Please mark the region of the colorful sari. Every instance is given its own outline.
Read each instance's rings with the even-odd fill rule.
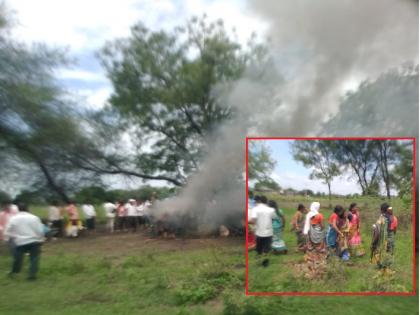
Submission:
[[[390,226],[389,218],[382,213],[379,218],[373,226],[373,231],[371,249],[371,263],[375,263],[379,268],[385,268],[390,267],[393,263],[393,258],[392,251],[388,251],[389,247],[388,243],[389,241],[389,224]]]
[[[281,217],[283,213],[281,209],[278,209],[277,216],[276,218],[272,220],[273,232],[273,237],[271,246],[274,253],[286,253],[287,251],[287,247],[283,239],[282,238],[282,229],[284,225],[282,220]]]
[[[342,218],[338,217],[336,225],[339,230],[342,234],[343,235],[337,234],[336,247],[338,256],[342,258],[342,260],[346,261],[350,259],[349,246],[349,234],[350,226],[349,221],[346,217]]]
[[[361,236],[359,231],[358,233],[358,230],[360,226],[360,217],[359,212],[352,212],[351,220],[349,222],[349,249],[352,256],[356,256],[359,257],[364,256],[365,252],[361,244]]]

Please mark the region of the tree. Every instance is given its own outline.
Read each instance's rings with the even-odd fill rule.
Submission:
[[[114,87],[114,92],[109,101],[111,107],[120,115],[121,121],[118,126],[127,126],[136,149],[131,160],[130,169],[135,169],[138,174],[147,174],[176,185],[184,184],[189,174],[198,170],[201,159],[212,146],[206,146],[209,137],[216,137],[215,129],[222,122],[231,118],[234,112],[225,102],[214,93],[214,89],[224,87],[240,77],[248,62],[263,52],[259,45],[254,45],[248,50],[243,49],[239,43],[226,33],[222,20],[209,24],[204,17],[201,19],[193,18],[183,27],[179,27],[170,32],[164,31],[151,31],[139,23],[131,28],[131,38],[120,39],[106,45],[101,54],[102,62]]]
[[[273,182],[270,175],[274,168],[276,163],[271,156],[269,149],[265,146],[263,141],[249,141],[248,160],[248,180],[256,180],[260,182]]]
[[[419,81],[419,70],[418,65],[407,64],[395,69],[389,70],[373,80],[367,80],[361,83],[356,91],[348,93],[343,99],[336,115],[331,119],[325,123],[323,133],[338,136],[386,136],[417,136],[419,131],[418,127],[419,122],[416,114],[413,118],[414,113],[418,113],[419,95],[418,91]]]
[[[268,189],[274,191],[278,191],[281,189],[277,182],[271,179],[265,179],[258,181],[255,185],[255,190],[260,191],[258,190]]]
[[[81,117],[72,108],[74,104],[64,102],[64,93],[58,85],[54,77],[54,69],[59,66],[65,65],[66,61],[61,51],[49,49],[39,44],[30,47],[12,40],[8,37],[5,29],[0,29],[0,144],[3,159],[13,160],[16,164],[23,165],[28,179],[27,186],[36,186],[36,191],[45,186],[54,191],[64,202],[69,200],[68,193],[82,183],[84,179],[94,180],[91,176],[75,168],[71,161],[70,156],[74,156],[80,147],[94,147],[93,143],[85,136],[85,131],[80,123]],[[25,181],[25,174],[21,174],[21,181]],[[10,163],[1,163],[8,166]]]
[[[353,171],[362,190],[362,195],[377,195],[379,192],[379,170],[380,166],[377,159],[377,144],[375,141],[367,140],[337,140],[335,143],[335,152],[334,150],[335,159],[342,165],[349,168]]]
[[[390,170],[390,179],[391,185],[397,189],[399,197],[408,199],[410,203],[412,199],[413,179],[413,146],[411,141],[406,142],[397,142],[395,150],[399,157],[398,159],[398,163],[395,164],[392,170]]]
[[[312,172],[310,175],[310,179],[321,179],[328,187],[328,191],[330,203],[331,203],[331,185],[333,178],[340,175],[339,165],[335,159],[335,142],[327,140],[297,140],[293,142],[292,147],[293,155],[295,160],[302,162],[305,167],[312,168]]]

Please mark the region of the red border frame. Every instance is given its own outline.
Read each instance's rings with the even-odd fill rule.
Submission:
[[[417,296],[416,289],[417,280],[416,269],[416,228],[417,224],[416,219],[416,143],[416,137],[246,137],[246,150],[245,154],[246,158],[246,197],[245,204],[248,205],[248,144],[249,140],[411,140],[413,143],[413,174],[412,179],[413,183],[412,188],[413,195],[412,218],[413,225],[412,226],[413,246],[412,277],[413,283],[412,285],[413,291],[409,292],[249,292],[248,281],[248,237],[245,238],[246,274],[245,294],[248,296]],[[246,222],[248,222],[248,212],[245,208],[246,218]],[[248,235],[248,224],[246,224],[246,235]]]

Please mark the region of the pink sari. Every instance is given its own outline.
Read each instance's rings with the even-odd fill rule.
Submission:
[[[350,235],[349,246],[352,247],[356,247],[360,245],[361,243],[361,238],[360,233],[356,230],[359,230],[357,228],[360,223],[359,214],[357,211],[356,213],[352,213],[352,218],[350,221]]]

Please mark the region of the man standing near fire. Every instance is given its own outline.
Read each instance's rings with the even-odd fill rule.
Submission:
[[[255,224],[256,246],[257,255],[260,256],[270,253],[273,234],[272,220],[276,218],[275,209],[271,208],[267,205],[268,200],[267,200],[266,196],[261,196],[256,202],[256,206],[252,209],[251,216],[251,223]],[[267,267],[270,261],[266,258],[262,262],[263,267]]]

